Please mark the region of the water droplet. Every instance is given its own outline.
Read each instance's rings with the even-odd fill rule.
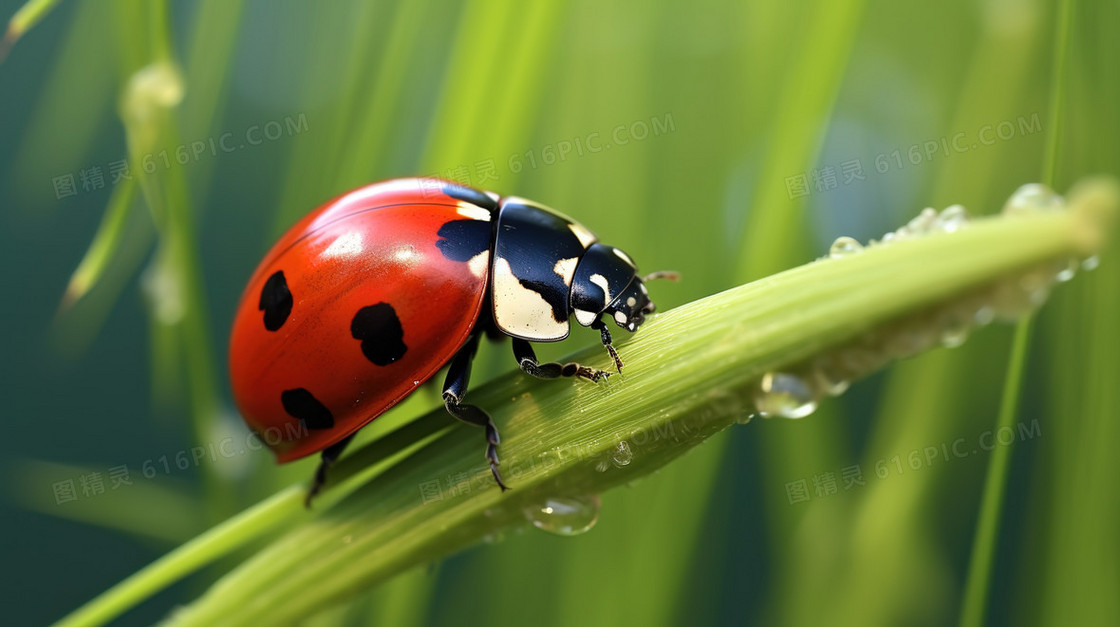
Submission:
[[[342,543],[345,544],[349,544],[353,541],[353,537],[352,534],[347,534],[341,538]]]
[[[750,423],[754,419],[760,415],[756,413],[751,411],[744,411],[739,413],[735,419],[736,424],[746,424]]]
[[[938,213],[932,208],[926,208],[917,216],[909,221],[905,228],[910,233],[917,235],[924,234],[939,228]]]
[[[613,463],[617,466],[620,467],[630,464],[633,458],[633,453],[630,446],[626,440],[622,440],[617,445],[612,458]]]
[[[1093,255],[1083,260],[1081,264],[1082,269],[1086,271],[1091,271],[1096,269],[1099,265],[1100,261],[1098,255]]]
[[[967,319],[952,316],[943,322],[940,338],[941,344],[946,347],[950,348],[954,348],[963,344],[967,339],[970,329]]]
[[[525,516],[537,528],[556,535],[573,536],[581,534],[591,529],[597,522],[602,502],[596,494],[582,497],[549,498],[543,504],[525,508]]]
[[[896,325],[883,335],[882,348],[891,359],[903,359],[927,350],[937,341],[936,330],[930,328],[927,322],[917,319]]]
[[[1022,186],[1015,191],[1002,208],[1002,214],[1017,214],[1059,209],[1064,206],[1064,199],[1046,185],[1031,183]]]
[[[1019,281],[1019,286],[1027,296],[1030,303],[1036,307],[1042,305],[1049,296],[1050,290],[1055,278],[1053,274],[1045,270],[1040,269],[1023,275]]]
[[[482,537],[482,541],[487,544],[497,544],[505,540],[506,536],[505,532],[499,531],[489,533]]]
[[[1001,321],[1012,322],[1024,315],[1034,310],[1028,292],[1020,288],[1013,279],[996,284],[992,291],[991,297],[989,302],[994,315]]]
[[[991,306],[984,305],[977,308],[973,317],[975,324],[979,326],[984,326],[990,324],[996,315]]]
[[[812,376],[816,385],[820,391],[831,396],[838,396],[844,393],[850,387],[850,381],[841,374],[834,359],[827,358],[819,358],[813,363]]]
[[[941,231],[949,233],[957,231],[966,226],[969,218],[967,211],[962,205],[956,204],[948,207],[941,211],[937,218],[936,225]]]
[[[1059,282],[1067,282],[1072,279],[1073,279],[1080,264],[1076,259],[1070,259],[1063,262],[1059,262],[1056,267],[1055,279]]]
[[[837,258],[844,257],[861,252],[863,248],[862,244],[853,238],[845,236],[841,236],[834,241],[830,249],[829,255],[833,258]]]
[[[875,350],[866,346],[849,346],[841,350],[838,355],[838,362],[845,372],[853,373],[857,376],[867,374],[876,370],[884,365],[888,358],[882,351]]]
[[[776,416],[795,419],[810,415],[818,407],[818,401],[813,391],[806,381],[795,375],[784,373],[768,373],[761,380],[754,396],[756,409],[763,417]]]

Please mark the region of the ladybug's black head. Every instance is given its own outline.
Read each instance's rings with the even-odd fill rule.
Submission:
[[[646,315],[654,311],[654,305],[650,300],[642,278],[637,273],[636,266],[627,254],[617,248],[597,243],[589,247],[579,262],[574,277],[571,290],[571,308],[578,322],[584,326],[598,326],[603,315],[608,316],[624,329],[633,332],[643,323]]]
[[[655,310],[655,305],[651,302],[642,278],[635,276],[628,285],[602,313],[612,317],[619,326],[631,332],[635,331],[645,320],[645,316]]]

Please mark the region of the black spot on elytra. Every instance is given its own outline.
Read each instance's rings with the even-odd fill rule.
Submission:
[[[407,347],[403,342],[403,327],[393,307],[387,303],[382,302],[359,310],[354,317],[351,324],[352,337],[361,341],[361,350],[367,359],[378,366],[385,366],[399,360],[407,352]]]
[[[261,291],[259,303],[259,309],[264,312],[264,325],[268,331],[277,331],[284,323],[292,310],[293,299],[287,284],[283,271],[277,271],[269,277]]]
[[[439,239],[435,244],[447,259],[460,262],[465,262],[489,248],[491,236],[491,223],[487,221],[468,219],[446,222],[438,231]]]
[[[491,211],[497,208],[498,204],[495,200],[488,195],[478,190],[471,188],[451,183],[445,183],[443,189],[444,193],[451,198],[472,204]]]
[[[286,412],[304,423],[308,429],[328,429],[334,426],[333,415],[311,392],[304,388],[298,388],[290,390],[282,391],[281,400]]]

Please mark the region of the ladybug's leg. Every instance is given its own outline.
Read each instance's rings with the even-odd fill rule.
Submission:
[[[537,378],[548,379],[577,376],[596,382],[609,377],[610,373],[590,368],[574,362],[563,364],[557,362],[539,363],[530,343],[524,339],[515,338],[512,340],[514,353],[520,367],[524,372]]]
[[[469,381],[471,364],[478,347],[480,335],[476,333],[472,335],[465,345],[452,358],[443,388],[443,398],[447,411],[456,418],[465,422],[485,428],[487,441],[486,457],[489,463],[494,479],[503,491],[509,488],[503,483],[498,469],[499,461],[497,450],[500,440],[497,428],[488,414],[476,406],[462,403]]]
[[[313,498],[318,494],[326,480],[326,475],[329,468],[339,457],[346,447],[353,440],[353,434],[328,447],[322,451],[320,464],[318,466],[313,479],[312,484],[305,498],[305,507],[309,509]]]
[[[616,350],[612,344],[612,337],[606,325],[600,320],[591,326],[600,330],[602,342],[608,351],[616,366],[617,370],[621,375],[623,364]]]

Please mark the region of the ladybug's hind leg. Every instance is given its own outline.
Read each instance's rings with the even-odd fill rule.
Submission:
[[[521,370],[530,375],[538,378],[549,379],[578,376],[595,382],[609,377],[610,373],[588,367],[575,362],[564,364],[556,362],[539,363],[531,344],[526,340],[514,338],[512,342],[514,354]]]
[[[347,446],[353,440],[354,435],[352,434],[330,446],[323,450],[321,454],[321,461],[317,468],[310,488],[305,498],[305,507],[309,509],[313,499],[319,492],[325,483],[328,469],[339,457]]]
[[[497,450],[500,440],[497,428],[490,416],[479,407],[462,403],[469,381],[471,364],[478,347],[480,335],[475,332],[451,360],[443,389],[443,397],[447,411],[453,416],[458,419],[485,429],[487,441],[486,457],[488,461],[494,478],[499,487],[504,491],[508,489],[502,480],[498,467],[499,461]]]

